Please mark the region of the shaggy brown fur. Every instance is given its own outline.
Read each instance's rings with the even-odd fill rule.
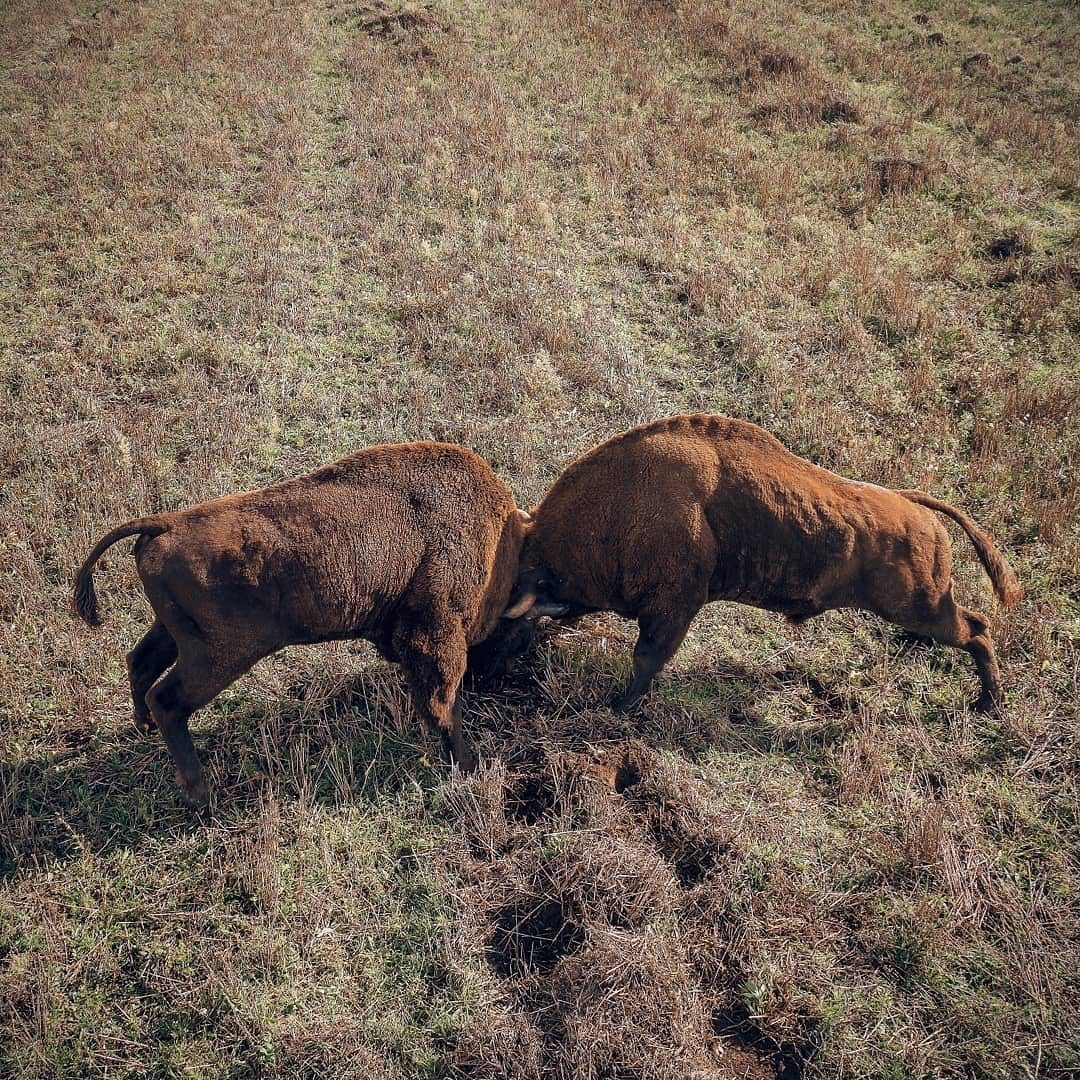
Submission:
[[[521,556],[518,599],[507,614],[553,611],[558,604],[569,618],[593,610],[610,610],[639,621],[632,682],[620,704],[628,709],[646,693],[655,675],[678,648],[696,612],[708,601],[733,600],[783,613],[795,624],[833,608],[864,608],[919,635],[971,652],[983,687],[976,707],[989,711],[1001,701],[1000,676],[985,617],[956,605],[952,596],[950,541],[934,511],[951,516],[969,535],[1003,605],[1011,606],[1021,595],[1016,578],[990,539],[963,512],[918,491],[895,491],[846,479],[791,454],[777,439],[752,423],[716,416],[678,416],[639,426],[592,449],[565,470],[536,510]]]
[[[91,626],[99,623],[92,577],[95,562],[112,543],[137,534],[134,552],[140,577],[157,620],[127,658],[136,722],[144,730],[160,729],[172,756],[183,791],[197,805],[208,799],[201,768],[188,731],[188,718],[262,658],[287,645],[364,638],[405,669],[416,706],[463,768],[473,763],[461,733],[458,692],[469,645],[486,638],[505,607],[514,582],[527,516],[516,510],[512,494],[481,458],[458,446],[425,442],[371,447],[297,479],[196,505],[183,511],[138,519],[114,529],[97,544],[76,576],[75,609]]]

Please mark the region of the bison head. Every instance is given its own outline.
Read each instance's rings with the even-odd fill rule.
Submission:
[[[517,581],[508,606],[503,614],[504,618],[515,619],[525,616],[532,619],[544,616],[560,618],[570,614],[572,606],[560,597],[559,590],[561,583],[540,557],[531,529],[530,521],[530,530],[527,534],[521,551]]]

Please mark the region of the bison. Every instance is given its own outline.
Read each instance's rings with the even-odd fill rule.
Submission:
[[[784,614],[795,625],[832,608],[864,608],[920,636],[969,651],[973,657],[983,689],[974,706],[986,712],[998,708],[1002,695],[1000,675],[985,617],[953,601],[949,536],[934,512],[950,517],[967,532],[1002,604],[1011,607],[1022,596],[1015,576],[989,537],[963,512],[920,491],[896,490],[849,480],[797,457],[770,434],[752,423],[718,416],[681,415],[641,425],[600,444],[570,464],[535,510],[521,555],[518,588],[507,616],[542,613],[574,618],[590,611],[610,610],[639,622],[631,683],[615,706],[626,710],[638,703],[683,639],[694,616],[707,601],[734,600]]]
[[[458,692],[470,645],[487,637],[506,605],[513,587],[528,515],[516,509],[512,493],[483,460],[462,447],[432,442],[370,447],[297,479],[128,522],[112,530],[96,544],[78,573],[73,591],[76,611],[89,625],[100,625],[92,574],[101,553],[124,537],[137,536],[134,551],[139,576],[156,620],[127,658],[136,723],[143,731],[161,730],[183,791],[193,804],[205,805],[209,797],[188,728],[189,717],[264,657],[288,645],[365,638],[384,656],[403,665],[417,710],[440,736],[453,760],[468,769],[473,761],[461,732]]]

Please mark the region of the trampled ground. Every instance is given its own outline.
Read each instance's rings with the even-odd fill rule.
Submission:
[[[397,7],[392,0],[10,2],[0,17],[0,1075],[665,1078],[1063,1076],[1078,1067],[1076,715],[1080,573],[1076,8],[1068,3],[666,3],[443,0]],[[909,642],[870,616],[834,612],[797,631],[770,614],[724,604],[704,611],[641,718],[616,717],[606,703],[627,670],[633,627],[605,618],[547,638],[506,684],[469,693],[466,723],[485,763],[473,778],[453,778],[413,718],[396,673],[364,646],[293,650],[262,664],[197,718],[197,735],[217,801],[204,823],[182,805],[162,744],[138,737],[130,721],[123,656],[147,621],[128,556],[117,548],[98,573],[107,625],[92,633],[69,613],[70,579],[90,544],[117,521],[293,475],[370,442],[431,437],[462,442],[487,457],[529,506],[576,453],[634,422],[686,409],[722,412],[761,422],[801,455],[862,480],[927,489],[964,507],[1000,541],[1028,592],[1021,607],[994,622],[1010,696],[1000,723],[967,711],[975,680],[966,656]],[[959,589],[966,603],[994,613],[991,591],[965,538],[956,536]]]

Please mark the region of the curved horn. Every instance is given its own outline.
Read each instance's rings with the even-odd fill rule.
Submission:
[[[520,618],[533,607],[537,599],[535,591],[526,591],[518,601],[518,602],[504,611],[503,617],[513,619]]]

